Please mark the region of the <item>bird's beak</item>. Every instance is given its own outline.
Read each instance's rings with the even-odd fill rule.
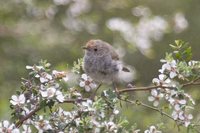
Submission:
[[[89,47],[83,46],[82,49],[87,50],[88,48]]]

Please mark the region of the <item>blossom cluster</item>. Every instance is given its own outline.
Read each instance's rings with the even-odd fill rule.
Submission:
[[[20,126],[30,131],[27,132],[31,132],[30,124],[31,125],[32,125],[41,133],[45,131],[52,130],[52,126],[50,123],[50,121],[45,119],[44,115],[38,115],[40,116],[34,115],[28,117],[31,113],[40,109],[48,107],[51,108],[54,106],[64,102],[69,99],[74,98],[82,98],[81,94],[77,92],[74,88],[70,88],[66,90],[63,89],[61,85],[62,82],[67,83],[69,77],[68,76],[67,72],[54,70],[51,73],[49,70],[50,64],[48,63],[43,63],[43,65],[35,66],[37,65],[31,66],[26,66],[26,69],[30,70],[30,79],[23,79],[22,86],[22,92],[12,96],[10,100],[11,106],[14,112],[13,114],[13,118],[17,120],[15,126],[14,124],[8,127],[6,122],[4,122],[3,126],[8,128],[13,132],[17,129],[13,128],[16,126]],[[24,122],[20,120],[25,119]],[[6,132],[6,130],[2,128],[5,132]]]
[[[171,108],[172,110],[172,115],[171,115],[174,120],[178,121],[178,124],[182,124],[186,127],[188,127],[191,123],[191,121],[193,118],[192,114],[188,114],[188,110],[194,107],[191,106],[195,105],[195,103],[191,96],[183,91],[181,88],[182,87],[180,83],[176,80],[182,79],[183,75],[180,70],[179,67],[179,60],[170,59],[168,60],[161,60],[162,63],[164,63],[159,71],[160,73],[158,77],[159,78],[154,78],[152,81],[155,86],[158,86],[158,88],[154,89],[151,90],[151,96],[148,97],[148,100],[152,102],[153,102],[153,106],[158,106],[160,101],[163,99],[165,99]],[[187,68],[188,67],[190,67],[192,63],[193,65],[197,63],[198,62],[191,61],[193,62],[188,62]]]
[[[83,86],[86,91],[92,91],[96,86],[93,80],[86,74],[82,74],[79,81],[80,88],[73,87],[64,89],[68,82],[70,77],[67,72],[54,70],[50,72],[48,63],[43,63],[43,65],[25,66],[30,72],[30,79],[23,79],[22,86],[22,91],[17,93],[16,95],[11,96],[10,103],[13,110],[13,114],[14,123],[10,123],[9,121],[5,120],[0,123],[0,132],[5,133],[21,133],[30,133],[36,130],[40,133],[49,131],[62,133],[66,132],[73,133],[84,131],[99,133],[102,132],[110,132],[125,131],[123,124],[119,124],[117,117],[119,112],[116,105],[112,103],[112,106],[106,102],[110,99],[108,94],[103,98],[105,99],[99,97],[98,100],[93,101],[88,98],[84,98],[84,97],[80,92]],[[73,109],[62,108],[59,104],[66,104],[71,102]],[[44,109],[44,113],[40,114],[34,114],[38,111]],[[122,119],[119,123],[123,123]],[[65,85],[62,86],[63,82]],[[49,111],[46,109],[49,108]],[[107,112],[111,112],[108,114]]]
[[[94,81],[93,82],[93,78],[92,80],[88,75],[84,73],[84,74],[81,75],[81,80],[79,84],[79,86],[85,88],[85,91],[89,92],[96,88],[97,87]]]

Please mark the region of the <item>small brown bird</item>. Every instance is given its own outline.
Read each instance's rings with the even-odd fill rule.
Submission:
[[[91,78],[97,82],[102,83],[108,83],[125,82],[129,82],[133,80],[133,74],[129,68],[125,67],[124,67],[123,63],[119,60],[119,56],[118,55],[115,51],[113,47],[108,43],[101,40],[91,40],[87,42],[86,46],[83,47],[83,49],[85,49],[84,61],[84,65],[83,68],[86,74],[88,74]]]

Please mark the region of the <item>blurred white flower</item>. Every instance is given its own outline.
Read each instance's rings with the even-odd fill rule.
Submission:
[[[23,129],[22,133],[32,133],[30,126],[24,124],[22,125]]]
[[[89,1],[90,0],[73,0],[73,4],[71,4],[68,11],[70,14],[71,15],[74,17],[76,17],[80,15],[89,11],[91,7],[91,5]]]
[[[84,87],[86,89],[84,90],[88,92],[96,88],[97,87],[93,80],[87,75],[86,74],[82,74],[80,83],[79,84],[80,87]]]
[[[149,129],[144,131],[144,133],[162,133],[162,131],[157,130],[155,126],[150,126],[150,128]]]
[[[174,19],[174,23],[175,23],[174,27],[174,31],[177,33],[183,32],[186,28],[187,30],[188,24],[189,26],[188,22],[183,13],[179,12],[175,14]]]
[[[66,5],[73,0],[53,0],[56,5]]]
[[[135,16],[140,17],[144,16],[143,17],[145,16],[146,17],[151,15],[151,11],[148,7],[142,6],[138,6],[132,9],[132,14]]]
[[[132,24],[128,21],[121,18],[110,18],[112,19],[108,20],[107,25],[108,28],[114,31],[119,31],[126,41],[131,42],[131,43],[135,42],[134,40],[134,36],[135,30]]]
[[[119,110],[115,109],[114,108],[113,112],[115,115],[119,114]]]
[[[169,25],[168,23],[163,17],[157,16],[152,17],[149,9],[145,7],[137,7],[133,9],[133,14],[137,16],[142,16],[137,24],[133,24],[127,20],[125,20],[121,18],[113,18],[109,19],[107,23],[107,27],[113,31],[119,31],[125,40],[130,43],[134,45],[140,50],[142,54],[147,55],[149,52],[152,45],[152,40],[158,41],[162,39],[163,35],[167,30]]]
[[[23,106],[26,100],[24,94],[22,94],[18,96],[14,95],[11,97],[10,103],[15,106],[16,105],[21,106],[22,104]]]

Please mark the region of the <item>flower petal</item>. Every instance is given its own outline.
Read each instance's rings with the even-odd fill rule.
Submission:
[[[148,101],[154,101],[155,99],[155,97],[151,96],[149,96],[148,99]]]
[[[81,78],[85,80],[87,80],[88,76],[86,74],[82,74]]]
[[[157,107],[159,105],[159,101],[155,100],[157,101],[154,101],[153,106]]]
[[[92,89],[88,86],[85,86],[85,90],[88,92]]]
[[[85,82],[83,81],[82,80],[79,84],[80,87],[84,87],[85,86]]]

